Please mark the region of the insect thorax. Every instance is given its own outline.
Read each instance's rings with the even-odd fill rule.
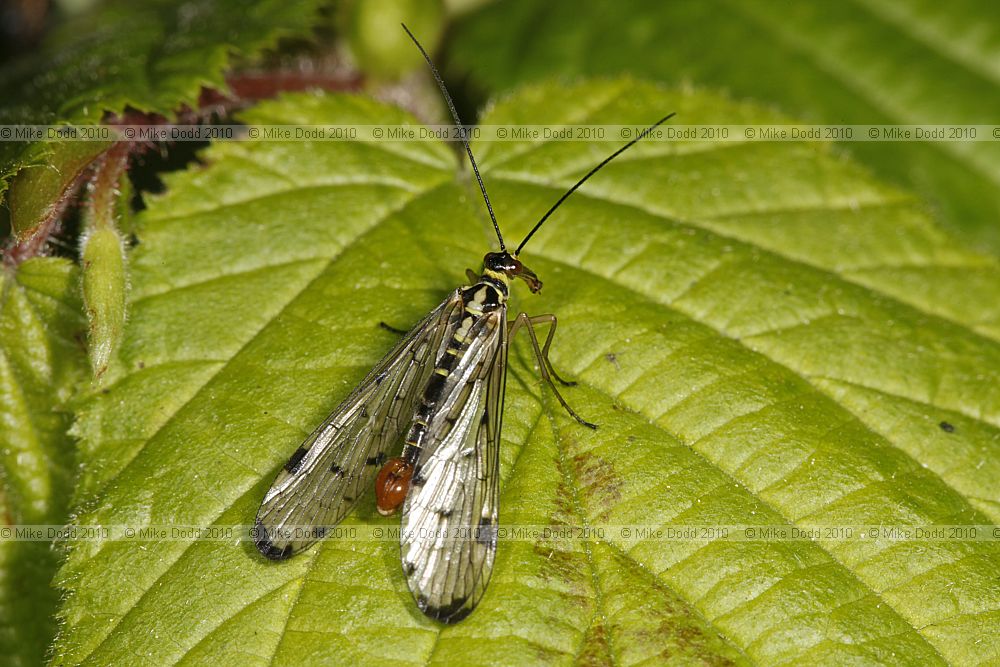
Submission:
[[[476,284],[462,290],[462,296],[467,313],[477,316],[497,309],[505,305],[509,289],[505,275],[502,280],[484,273]]]

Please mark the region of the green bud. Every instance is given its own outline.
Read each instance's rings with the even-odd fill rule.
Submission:
[[[397,80],[409,72],[426,66],[421,56],[399,24],[405,23],[429,53],[433,53],[441,38],[444,15],[444,8],[441,0],[380,0],[355,2],[348,8],[348,39],[359,68],[372,78],[386,80]]]
[[[82,251],[82,277],[84,303],[88,321],[88,351],[95,378],[101,379],[118,348],[123,335],[125,322],[127,281],[124,245],[117,231],[112,226],[102,226],[88,234],[83,240]]]

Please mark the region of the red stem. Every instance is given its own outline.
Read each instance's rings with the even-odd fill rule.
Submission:
[[[283,70],[238,73],[227,76],[227,84],[231,92],[227,94],[214,89],[202,89],[197,110],[185,105],[177,110],[172,121],[163,115],[128,109],[121,114],[108,114],[103,122],[110,125],[141,125],[196,124],[207,120],[216,115],[224,118],[256,101],[273,98],[280,93],[317,89],[328,91],[358,90],[362,82],[360,75],[353,71],[339,71],[335,67],[332,72]],[[29,258],[43,254],[49,241],[59,230],[66,211],[78,201],[81,188],[87,182],[88,206],[95,215],[112,215],[115,189],[121,175],[127,168],[130,157],[154,148],[153,143],[121,140],[97,156],[71,180],[50,207],[46,216],[26,238],[12,241],[3,253],[3,264],[14,267]]]

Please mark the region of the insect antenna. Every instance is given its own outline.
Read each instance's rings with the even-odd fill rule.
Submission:
[[[437,69],[429,56],[417,39],[405,24],[400,24],[414,43],[426,61],[437,84],[443,95],[458,129],[473,170],[481,191],[490,217],[498,238],[501,252],[506,252],[505,244],[486,189],[470,146],[466,132],[453,101]]]
[[[522,241],[513,255],[518,256],[528,241],[550,216],[566,199],[593,175],[618,156],[648,135],[655,128],[674,116],[676,112],[672,112],[644,130],[633,139],[610,155],[594,167],[562,195],[555,203],[540,219]]]

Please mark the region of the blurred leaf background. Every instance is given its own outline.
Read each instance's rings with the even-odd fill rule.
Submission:
[[[466,74],[475,89],[491,93],[542,77],[606,76],[623,72],[668,83],[719,88],[740,99],[751,99],[814,123],[957,124],[995,124],[1000,103],[1000,5],[972,0],[944,4],[926,0],[850,0],[846,2],[779,2],[771,0],[721,0],[651,3],[634,0],[578,6],[568,2],[539,3],[528,0],[512,0],[487,7],[455,24],[446,54],[452,72]],[[883,177],[922,194],[945,223],[975,246],[1000,253],[1000,142],[854,142],[846,150]]]

